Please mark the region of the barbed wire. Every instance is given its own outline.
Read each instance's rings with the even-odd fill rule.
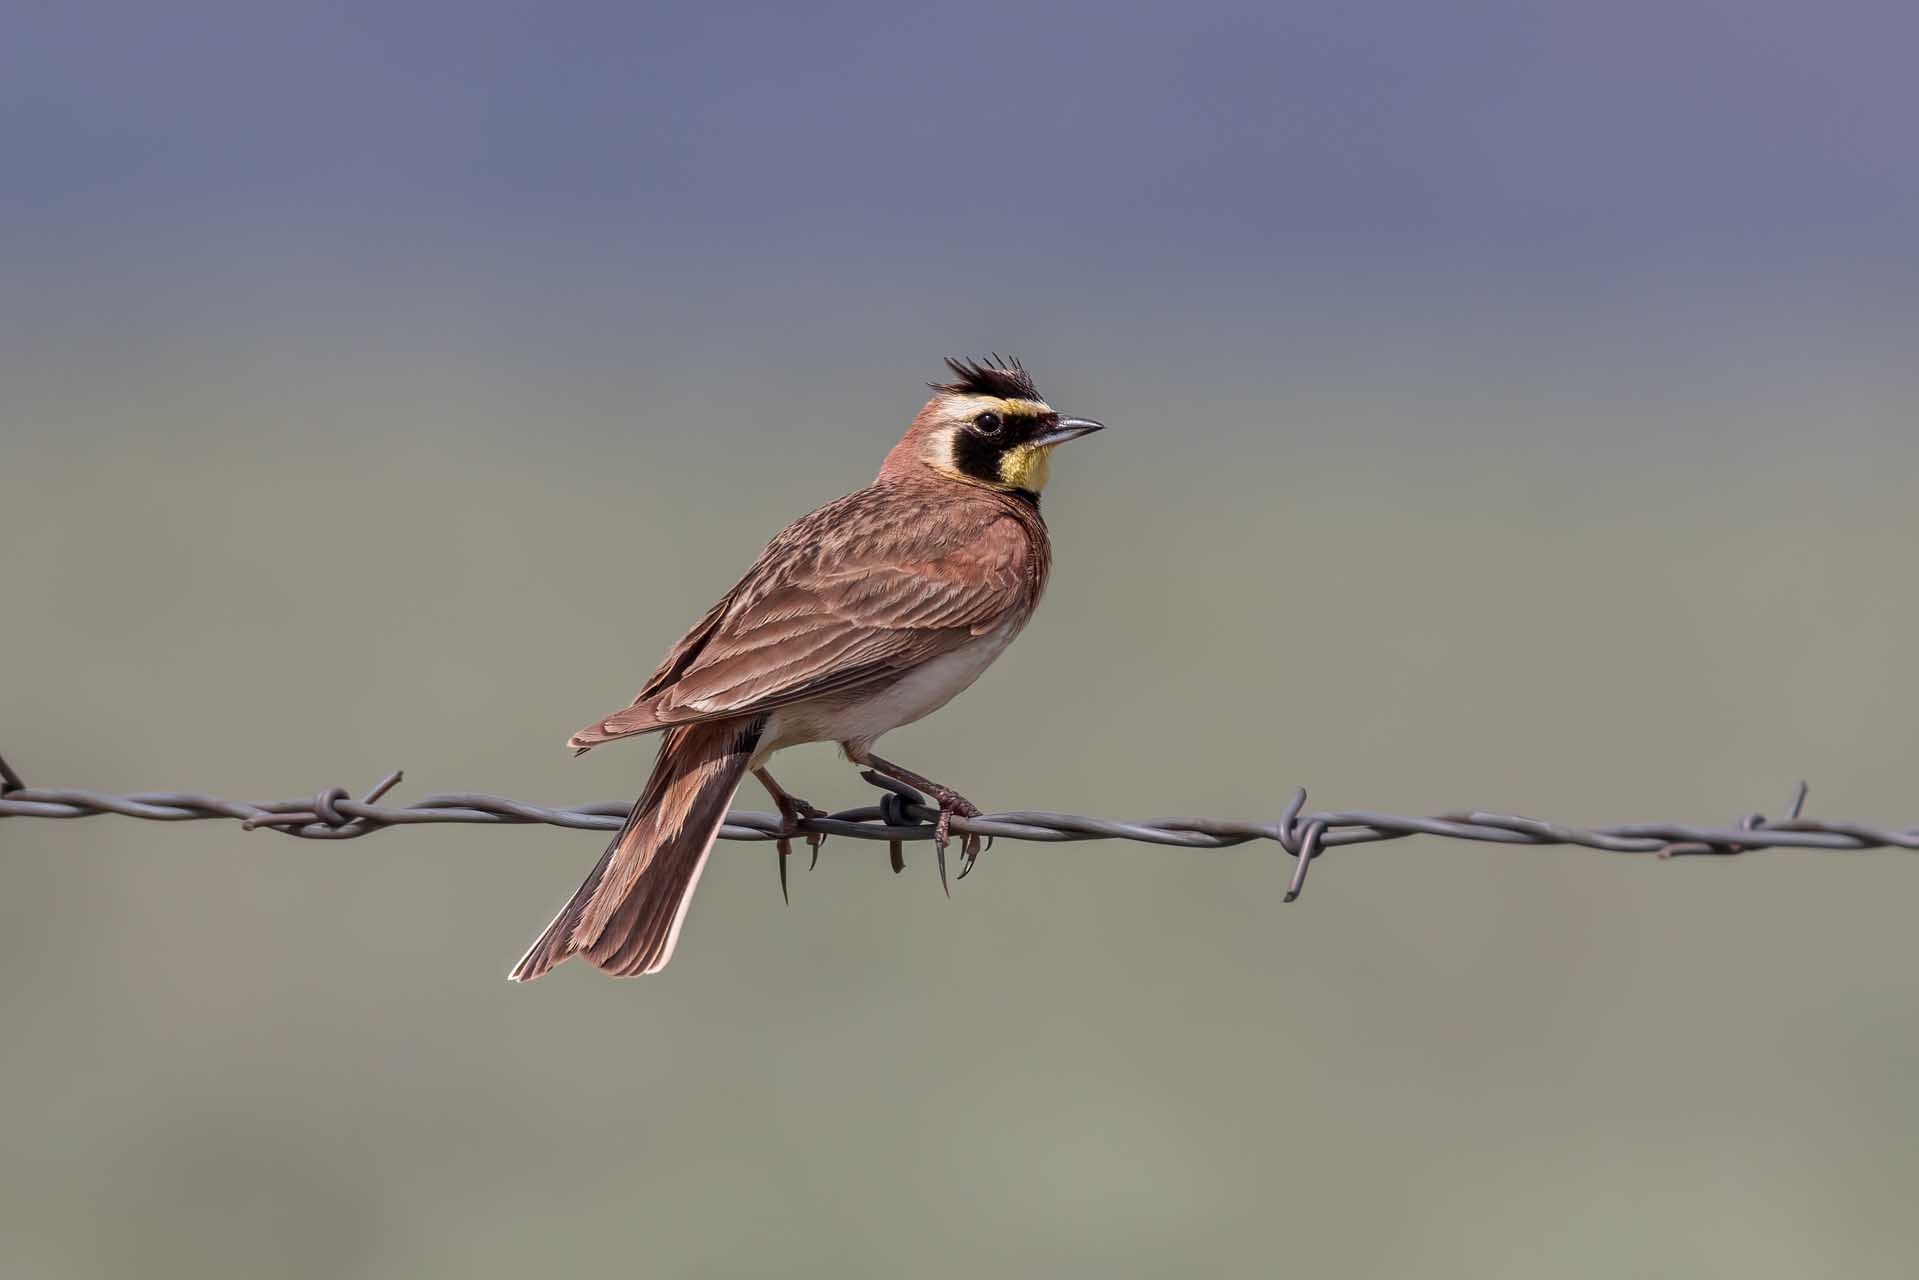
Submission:
[[[1475,842],[1533,846],[1574,846],[1622,854],[1731,856],[1757,850],[1856,851],[1883,848],[1919,850],[1919,827],[1889,829],[1862,823],[1802,818],[1808,786],[1799,783],[1781,820],[1751,812],[1731,828],[1656,821],[1589,828],[1475,809],[1419,818],[1364,810],[1306,812],[1306,790],[1296,789],[1275,821],[1248,821],[1201,817],[1126,821],[1034,809],[951,819],[952,832],[1018,841],[1064,843],[1112,839],[1193,849],[1220,849],[1259,840],[1274,842],[1297,861],[1284,901],[1297,899],[1312,861],[1329,848],[1427,836]],[[397,769],[359,797],[335,785],[309,798],[251,803],[188,792],[145,792],[118,796],[84,789],[32,787],[0,756],[0,817],[71,819],[111,814],[155,821],[238,820],[244,830],[263,829],[302,839],[349,840],[390,828],[432,823],[529,825],[608,831],[621,827],[632,804],[628,800],[551,807],[479,793],[436,793],[399,808],[378,803],[404,778]],[[879,802],[798,821],[797,832],[815,846],[830,836],[889,843],[894,870],[903,867],[903,843],[933,839],[938,810],[911,786],[868,772],[863,776],[883,792]],[[719,831],[724,840],[774,842],[784,855],[795,832],[777,813],[733,811]]]

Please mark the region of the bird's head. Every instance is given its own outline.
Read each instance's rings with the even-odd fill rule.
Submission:
[[[1102,429],[1101,422],[1062,416],[1040,397],[1030,375],[1018,361],[994,356],[987,362],[946,359],[953,380],[930,384],[935,394],[921,410],[905,437],[889,456],[881,475],[923,466],[960,481],[1036,499],[1048,479],[1050,454],[1058,445]]]

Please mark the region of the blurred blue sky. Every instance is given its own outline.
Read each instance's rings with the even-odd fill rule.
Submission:
[[[1919,334],[1919,80],[1910,73],[1919,9],[1890,3],[1347,4],[1140,5],[121,4],[16,6],[0,56],[0,268],[11,282],[0,325],[14,373],[58,360],[252,344],[313,353],[363,343],[537,367],[604,365],[784,377],[914,367],[949,349],[1012,347],[1056,368],[1158,355],[1249,395],[1331,360],[1387,377],[1394,366],[1493,350],[1500,378],[1565,367],[1588,379],[1668,366],[1741,378],[1858,367],[1892,378]]]

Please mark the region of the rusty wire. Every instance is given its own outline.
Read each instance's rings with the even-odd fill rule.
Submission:
[[[1750,813],[1730,828],[1658,822],[1584,828],[1531,818],[1473,810],[1419,818],[1369,811],[1305,812],[1306,790],[1296,789],[1276,820],[1262,822],[1209,818],[1166,818],[1126,821],[1044,811],[1012,811],[951,820],[953,832],[1010,840],[1057,843],[1112,839],[1196,849],[1217,849],[1259,840],[1273,841],[1297,860],[1285,902],[1297,899],[1311,862],[1326,849],[1425,835],[1464,841],[1535,846],[1568,846],[1661,857],[1738,854],[1758,849],[1861,850],[1881,848],[1919,849],[1919,827],[1887,829],[1854,822],[1802,818],[1808,788],[1801,782],[1781,820]],[[264,829],[303,839],[353,839],[391,827],[430,823],[546,825],[587,830],[617,831],[632,804],[630,800],[553,807],[477,793],[432,794],[401,808],[378,803],[404,776],[395,770],[357,799],[343,786],[323,789],[310,798],[250,803],[180,792],[111,795],[83,789],[32,787],[0,756],[0,817],[68,819],[110,814],[157,821],[238,820],[244,830]],[[914,788],[868,773],[866,778],[884,791],[879,802],[800,821],[799,835],[888,842],[897,871],[902,842],[931,840],[938,811]],[[723,839],[782,843],[793,834],[778,814],[734,810],[719,831]]]

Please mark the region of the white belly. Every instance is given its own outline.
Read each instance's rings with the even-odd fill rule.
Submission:
[[[916,721],[941,707],[973,683],[1012,641],[1020,625],[1011,621],[953,651],[922,664],[888,686],[862,698],[830,704],[804,704],[777,711],[764,739],[775,747],[815,741],[832,741],[868,745],[890,730]]]

